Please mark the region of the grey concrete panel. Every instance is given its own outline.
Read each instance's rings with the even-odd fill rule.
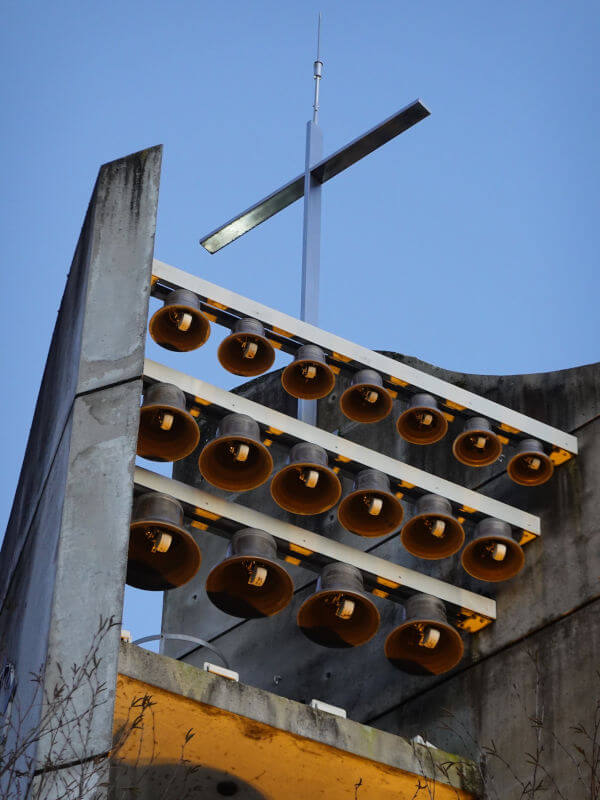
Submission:
[[[91,686],[85,680],[72,699],[71,705],[74,718],[83,717],[86,726],[85,714],[92,698],[96,681],[104,683],[103,702],[96,710],[84,743],[78,742],[77,727],[67,726],[52,743],[44,739],[40,744],[38,759],[43,762],[49,751],[63,764],[108,751],[111,746],[113,703],[116,678],[120,623],[93,640],[101,619],[121,620],[128,545],[141,379],[84,395],[75,401],[69,465],[57,558],[45,682],[49,691],[60,679],[60,668],[85,662],[91,647],[95,648],[98,661]]]
[[[159,145],[102,166],[99,176],[95,196],[94,235],[91,242],[89,258],[89,273],[77,392],[85,392],[138,376],[142,373],[155,232],[162,150]]]
[[[99,173],[72,263],[52,339],[19,481],[1,552],[0,565],[0,605],[5,595],[55,454],[76,394],[140,375],[142,371],[149,286],[151,271],[162,147],[158,146],[104,165]]]
[[[420,734],[443,749],[458,751],[474,759],[494,742],[499,753],[522,781],[530,780],[533,772],[525,754],[536,752],[537,733],[531,719],[540,719],[541,763],[557,783],[558,791],[540,768],[537,776],[544,779],[547,790],[542,796],[552,797],[579,798],[589,797],[589,776],[584,767],[581,773],[588,781],[583,785],[579,782],[577,769],[571,758],[581,759],[574,745],[590,750],[584,738],[572,729],[582,724],[591,734],[594,730],[594,716],[600,697],[600,678],[598,674],[598,653],[600,649],[600,602],[596,601],[569,616],[550,625],[491,658],[486,659],[437,685],[373,721],[378,728],[394,732],[400,728],[407,737]],[[488,796],[491,800],[518,800],[521,790],[498,758],[488,756],[486,764]]]

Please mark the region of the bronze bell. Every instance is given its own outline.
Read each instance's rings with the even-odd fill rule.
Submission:
[[[169,350],[183,352],[191,351],[200,347],[207,341],[210,335],[210,322],[201,310],[200,301],[196,293],[183,289],[175,289],[169,293],[162,308],[155,312],[149,323],[149,332],[156,343]]]
[[[149,492],[138,496],[134,503],[131,521],[126,581],[128,585],[145,590],[165,591],[186,584],[197,572],[201,562],[201,552],[193,537],[183,527],[184,512],[179,502],[165,494]]]
[[[363,369],[354,375],[350,386],[345,390],[340,399],[340,407],[345,416],[354,421],[365,423],[375,423],[387,417],[392,408],[393,402],[392,397],[384,386],[380,374],[370,369]]]
[[[461,555],[461,561],[464,568],[470,575],[480,580],[490,582],[498,582],[512,578],[523,568],[525,559],[524,553],[520,545],[513,539],[511,527],[508,523],[492,518],[486,518],[477,523],[472,541],[466,546]]]
[[[420,497],[416,504],[416,514],[404,526],[401,533],[402,543],[408,552],[418,557],[430,560],[434,560],[444,558],[453,554],[459,550],[464,542],[465,534],[461,524],[452,516],[452,506],[448,500],[435,494],[427,494]]]
[[[462,433],[458,435],[453,444],[453,453],[457,460],[468,466],[481,467],[489,465],[495,462],[502,452],[502,443],[497,435],[493,432],[489,421],[482,417],[474,417],[467,420]]]
[[[276,560],[277,554],[276,541],[267,533],[258,529],[246,528],[235,533],[228,547],[225,559],[210,571],[207,579],[206,588],[209,598],[214,605],[226,613],[236,617],[247,618],[260,618],[274,615],[288,605],[293,594],[294,586],[291,578],[283,566]]]
[[[357,474],[352,491],[343,499],[338,508],[338,519],[342,526],[353,533],[366,537],[376,537],[391,533],[399,527],[403,517],[403,509],[398,499],[391,493],[389,479],[384,473],[373,469],[364,469]]]
[[[542,443],[535,439],[525,439],[519,443],[516,454],[512,456],[507,467],[508,476],[516,483],[527,486],[540,485],[551,479],[554,469],[553,462],[545,452]]]
[[[307,344],[300,347],[297,352],[293,362],[284,369],[281,376],[282,385],[286,392],[294,397],[301,399],[320,399],[329,394],[335,385],[335,374],[326,362],[323,350],[319,346]]]
[[[263,325],[259,321],[249,318],[244,318],[237,321],[232,329],[232,333],[223,340],[219,346],[217,355],[222,366],[231,373],[242,376],[250,377],[259,375],[269,370],[275,360],[275,351],[272,345],[266,337]]]
[[[417,675],[438,675],[450,670],[460,662],[464,649],[461,637],[457,630],[448,624],[444,603],[439,599],[426,594],[414,594],[406,603],[406,620],[388,635],[385,644],[385,656],[396,667],[406,673]]]
[[[137,448],[137,454],[144,458],[159,461],[177,461],[192,453],[199,443],[200,435],[198,426],[193,416],[187,411],[185,394],[177,387],[166,383],[155,383],[146,388],[140,414]]]
[[[448,424],[442,412],[438,409],[436,400],[429,394],[420,393],[414,395],[410,401],[409,408],[402,413],[396,422],[398,432],[402,438],[413,444],[428,445],[441,440],[447,432]]]
[[[272,472],[273,462],[270,452],[261,442],[259,426],[252,418],[244,414],[232,413],[222,418],[214,439],[205,445],[199,457],[199,469],[204,478],[215,487],[229,491],[241,492],[253,489],[263,484]]]
[[[331,563],[324,567],[318,580],[316,590],[302,605],[298,612],[297,623],[304,635],[317,644],[333,648],[348,648],[364,644],[372,638],[378,630],[380,619],[379,612],[373,601],[365,594],[362,574],[357,568],[341,563]]]
[[[288,464],[275,474],[271,483],[271,494],[278,505],[289,512],[302,515],[318,514],[331,508],[339,499],[342,491],[340,482],[334,471],[329,468],[327,455],[324,449],[316,445],[300,442],[291,449]]]

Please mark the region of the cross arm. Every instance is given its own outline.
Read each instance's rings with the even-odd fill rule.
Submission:
[[[323,184],[347,168],[430,115],[430,112],[420,100],[416,100],[314,166],[310,173]],[[296,201],[304,195],[304,173],[303,173],[207,235],[200,240],[201,245],[212,254]]]

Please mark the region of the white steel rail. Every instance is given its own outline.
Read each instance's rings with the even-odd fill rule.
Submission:
[[[377,370],[388,380],[402,386],[411,386],[440,398],[443,403],[459,410],[466,410],[488,418],[502,430],[511,433],[517,433],[538,439],[564,452],[563,459],[577,453],[577,438],[572,435],[443,380],[327,332],[310,324],[278,311],[155,259],[153,263],[153,276],[173,288],[184,288],[195,292],[209,305],[228,311],[237,316],[255,318],[285,337],[321,346],[334,360],[341,362],[354,362],[359,365]]]
[[[387,456],[272,409],[146,358],[144,366],[144,375],[148,380],[174,384],[187,394],[194,397],[197,403],[214,405],[228,413],[242,413],[248,415],[265,428],[288,435],[294,439],[318,445],[335,456],[342,467],[349,462],[382,471],[397,482],[404,482],[410,488],[415,486],[426,492],[434,493],[445,497],[468,516],[474,513],[492,517],[507,522],[512,526],[535,536],[540,534],[540,519],[536,516]]]
[[[201,518],[205,512],[209,528],[217,525],[219,519],[225,519],[243,527],[257,528],[270,534],[276,539],[294,546],[296,552],[307,555],[318,554],[328,560],[341,562],[354,566],[374,579],[374,583],[391,590],[402,587],[411,591],[427,593],[464,610],[491,620],[496,619],[496,604],[494,600],[474,593],[343,544],[260,512],[214,496],[205,491],[136,466],[134,480],[137,488],[164,493],[195,509]]]

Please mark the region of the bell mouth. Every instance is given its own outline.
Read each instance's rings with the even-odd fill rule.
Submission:
[[[417,557],[429,560],[437,560],[454,554],[462,547],[465,537],[464,530],[455,518],[447,515],[436,513],[424,513],[413,517],[406,523],[401,532],[401,541],[406,550]],[[438,537],[434,535],[432,526],[428,524],[439,520],[446,524],[442,536]]]
[[[392,495],[381,491],[365,490],[358,489],[348,494],[342,501],[338,509],[338,520],[345,529],[351,532],[364,537],[379,537],[393,532],[400,526],[403,516],[403,509],[399,501]],[[369,512],[371,500],[381,500],[381,510],[377,515]]]
[[[481,537],[469,543],[461,555],[461,562],[463,567],[468,574],[477,579],[488,582],[498,582],[510,579],[520,572],[525,562],[525,556],[523,550],[514,540],[499,536],[491,536],[489,537]],[[506,554],[503,560],[494,560],[492,553],[495,544],[502,544],[506,549]]]
[[[199,459],[199,469],[203,477],[212,485],[218,488],[229,491],[246,491],[259,487],[267,480],[273,469],[273,459],[268,449],[261,443],[252,438],[236,435],[220,437],[208,443],[201,452]],[[243,461],[237,461],[234,452],[235,447],[240,444],[246,445],[248,449],[247,458]]]
[[[311,359],[301,359],[293,362],[284,369],[281,376],[282,386],[287,393],[298,399],[321,399],[329,394],[335,386],[335,375],[328,365],[319,361]],[[311,378],[305,376],[304,372],[314,368],[316,374]]]
[[[359,646],[369,641],[377,632],[380,622],[379,611],[373,602],[364,595],[353,591],[328,589],[315,593],[305,600],[298,612],[297,623],[304,635],[317,644],[331,648],[349,648]],[[335,600],[338,596],[355,601],[354,611],[350,619],[342,619],[336,612]]]
[[[401,437],[412,444],[426,445],[438,442],[445,436],[448,428],[448,423],[442,412],[435,408],[424,406],[416,406],[406,410],[397,420],[397,430]],[[432,422],[427,423],[430,417]]]
[[[188,352],[196,349],[205,344],[210,335],[210,322],[201,310],[185,304],[174,304],[165,306],[155,312],[149,321],[149,331],[152,338],[155,342],[167,350],[179,352]],[[189,327],[183,331],[178,325],[184,325],[189,322]],[[192,319],[187,319],[185,315]]]
[[[438,620],[430,619],[420,619],[405,622],[390,633],[385,642],[385,656],[395,667],[406,673],[416,675],[438,675],[446,672],[454,667],[461,661],[464,651],[464,645],[459,633],[451,626]],[[428,627],[434,628],[439,631],[440,637],[436,646],[430,649],[419,644],[423,630]]]
[[[232,616],[248,619],[272,616],[280,611],[288,605],[293,595],[294,587],[292,579],[284,568],[275,561],[259,557],[254,558],[250,555],[238,555],[229,557],[212,569],[207,579],[206,590],[210,600],[219,609]],[[267,576],[263,586],[251,586],[248,582],[248,562],[254,562],[258,566],[266,568]]]
[[[191,454],[196,448],[200,440],[200,432],[197,424],[189,412],[185,411],[178,407],[167,404],[150,404],[140,407],[140,420],[138,432],[137,454],[141,457],[151,460],[167,462],[180,460]],[[161,430],[159,418],[164,412],[173,416],[173,424],[169,430]]]
[[[458,461],[467,466],[481,467],[490,465],[496,461],[502,452],[502,444],[498,437],[489,431],[483,430],[470,430],[464,432],[457,437],[453,444],[453,453]],[[483,444],[480,440],[484,440]]]
[[[271,484],[271,494],[276,503],[285,510],[291,513],[307,516],[327,511],[337,503],[342,493],[341,483],[333,470],[328,467],[309,462],[295,462],[283,468],[273,477]],[[319,477],[316,486],[312,488],[302,480],[302,476],[308,472],[317,472]]]
[[[383,420],[391,412],[393,401],[387,389],[376,384],[357,384],[349,386],[340,397],[340,407],[345,416],[354,421],[369,424]],[[376,400],[370,401],[372,393],[376,394]]]
[[[201,551],[193,537],[184,529],[174,524],[158,519],[147,519],[131,522],[130,527],[130,535],[126,583],[135,588],[152,591],[166,591],[183,585],[193,578],[198,571],[202,558]],[[167,552],[160,554],[153,553],[151,547],[143,538],[146,530],[153,528],[173,536]]]
[[[226,370],[233,374],[246,377],[254,377],[262,374],[271,368],[275,359],[275,350],[266,337],[250,332],[234,332],[225,338],[218,347],[217,356],[220,363]],[[245,355],[254,352],[252,358]],[[252,345],[256,346],[255,351]]]
[[[526,486],[540,485],[546,482],[552,477],[554,470],[554,466],[552,460],[543,452],[532,450],[533,451],[522,452],[517,454],[512,457],[507,466],[507,472],[509,476],[515,483]],[[533,466],[539,461],[537,468]]]

